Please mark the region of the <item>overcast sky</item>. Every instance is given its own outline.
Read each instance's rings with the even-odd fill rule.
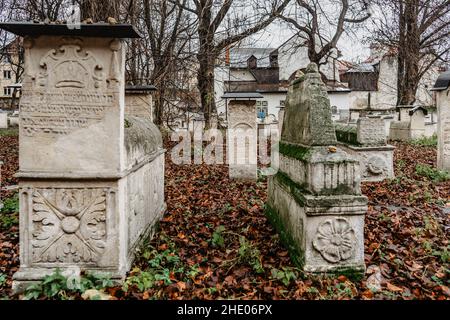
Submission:
[[[266,47],[277,48],[287,40],[294,34],[294,31],[289,28],[278,23],[274,23],[264,31],[254,36],[250,40],[253,47]],[[339,42],[337,47],[342,51],[343,57],[340,59],[351,61],[365,60],[369,56],[370,52],[369,48],[362,44],[363,33],[359,32],[358,34],[350,36],[344,33]]]

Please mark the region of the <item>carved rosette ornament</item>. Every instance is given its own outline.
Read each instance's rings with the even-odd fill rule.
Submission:
[[[353,256],[356,244],[356,236],[354,231],[349,222],[343,218],[337,218],[331,219],[325,221],[319,225],[316,235],[313,241],[313,246],[321,255],[324,259],[330,263],[338,263],[349,259]]]
[[[104,251],[106,243],[106,191],[102,189],[37,189],[33,192],[32,201],[32,220],[33,224],[32,231],[33,263],[96,263]]]

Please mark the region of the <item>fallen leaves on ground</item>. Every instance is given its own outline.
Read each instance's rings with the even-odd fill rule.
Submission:
[[[168,209],[154,238],[142,248],[127,282],[127,288],[118,287],[107,289],[105,293],[120,299],[403,299],[449,299],[449,250],[448,235],[450,182],[437,184],[417,175],[414,170],[417,163],[429,164],[435,166],[436,150],[430,147],[419,147],[397,142],[395,157],[397,179],[363,185],[363,190],[370,202],[365,231],[365,258],[368,271],[365,279],[355,282],[343,275],[333,278],[304,274],[294,266],[278,235],[264,216],[264,204],[267,198],[267,182],[264,178],[254,183],[228,180],[228,167],[224,165],[175,165],[166,156],[165,193]],[[10,294],[11,276],[18,266],[17,227],[0,233],[0,272],[6,273],[8,281],[0,288],[0,296]],[[7,146],[1,141],[0,154],[11,154],[3,150]],[[15,140],[10,140],[11,150],[16,150]],[[168,142],[166,146],[169,150],[174,145]]]

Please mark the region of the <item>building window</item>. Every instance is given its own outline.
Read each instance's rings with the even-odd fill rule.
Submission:
[[[281,100],[280,102],[280,106],[283,107],[285,107],[285,100]]]
[[[4,87],[4,95],[7,96],[11,96],[12,94],[12,88],[6,87]]]
[[[11,71],[9,70],[5,70],[4,69],[3,74],[4,79],[11,79]]]
[[[257,115],[258,119],[265,119],[267,117],[268,113],[268,107],[263,107],[263,106],[261,107],[257,107]]]
[[[260,104],[264,107],[268,107],[268,101],[262,101],[262,104]]]

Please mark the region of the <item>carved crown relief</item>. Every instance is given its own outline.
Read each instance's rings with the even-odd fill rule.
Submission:
[[[106,244],[106,191],[102,189],[35,189],[32,195],[32,222],[31,239],[33,251],[33,263],[96,263],[104,251]]]
[[[97,60],[90,51],[86,51],[82,49],[82,44],[81,40],[75,39],[63,39],[61,44],[58,49],[51,50],[40,60],[40,70],[35,78],[37,87],[57,88],[94,89],[99,89],[105,80],[105,75],[103,71],[103,66],[97,62]]]

